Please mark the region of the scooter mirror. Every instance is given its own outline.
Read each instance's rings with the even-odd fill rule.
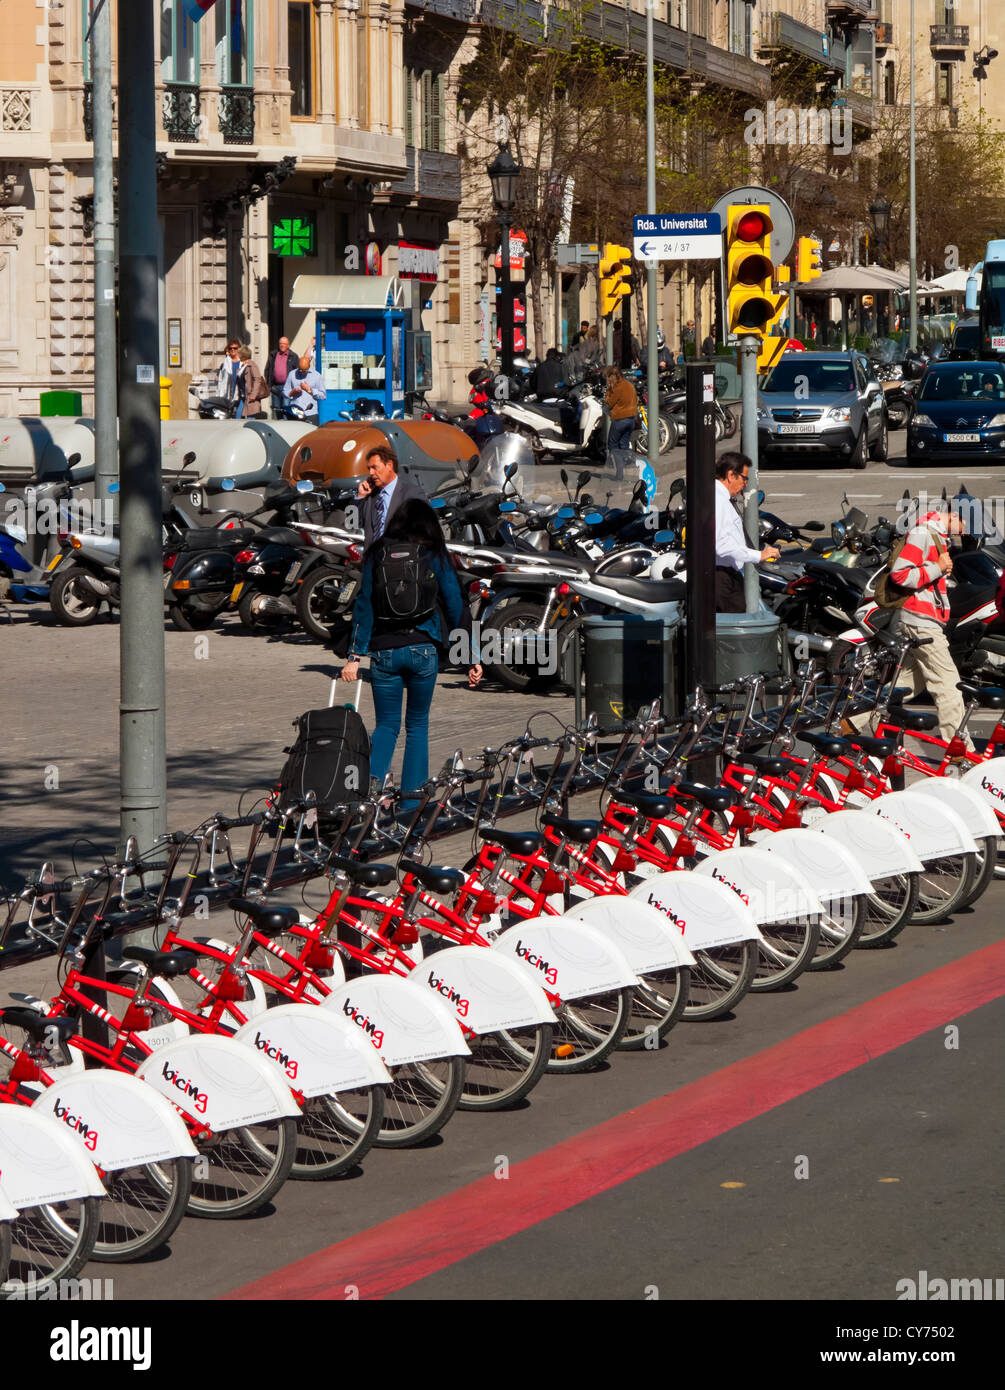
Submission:
[[[515,461],[505,466],[504,475],[507,480],[512,478],[517,473],[519,466]]]
[[[195,464],[197,459],[197,455],[195,451],[188,451],[183,457],[183,468],[189,468]]]
[[[591,473],[587,471],[581,471],[578,477],[577,484],[577,488],[581,489],[587,485],[591,479]]]
[[[654,536],[654,542],[661,545],[668,544],[672,544],[676,538],[674,531],[664,529],[656,532]]]
[[[566,520],[573,518],[576,514],[574,508],[567,506],[559,509],[557,516],[559,519]]]
[[[227,492],[235,490],[235,482],[233,478],[226,477],[222,479],[220,484],[221,490]]]
[[[6,490],[5,486],[1,483],[0,484],[0,493],[4,493]]]
[[[308,493],[313,492],[314,488],[313,481],[302,479],[297,481],[296,486],[297,493]]]
[[[560,471],[560,477],[563,484],[567,486],[569,481],[567,469],[563,468]]]
[[[686,489],[685,481],[683,477],[677,477],[671,485],[669,495],[671,499],[676,495],[684,493]]]
[[[467,472],[468,477],[472,476],[479,466],[480,460],[480,456],[476,455],[468,461]]]
[[[758,498],[757,498],[759,507],[764,501],[765,497],[765,493],[761,488],[758,491]]]

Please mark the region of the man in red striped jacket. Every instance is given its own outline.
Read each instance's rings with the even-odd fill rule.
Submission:
[[[936,706],[941,737],[948,739],[953,735],[963,717],[965,703],[957,687],[960,676],[950,652],[944,629],[950,615],[946,581],[953,568],[948,538],[965,530],[961,517],[944,509],[927,513],[911,530],[890,575],[893,586],[910,593],[902,607],[896,611],[890,628],[891,634],[931,639],[925,646],[909,649],[901,678],[911,685],[915,694],[926,687]]]

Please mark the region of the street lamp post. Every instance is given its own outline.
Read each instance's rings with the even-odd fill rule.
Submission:
[[[493,199],[501,236],[501,265],[500,300],[497,318],[499,325],[502,371],[505,376],[512,376],[514,369],[514,333],[513,304],[510,265],[510,233],[513,223],[513,211],[516,201],[518,181],[523,170],[513,158],[505,141],[500,141],[498,154],[487,169],[492,188]]]
[[[876,243],[876,265],[882,268],[887,239],[891,209],[891,204],[879,193],[868,209],[874,227]],[[880,317],[877,303],[876,322],[878,332],[880,325]],[[887,322],[890,317],[887,310]]]
[[[912,352],[917,349],[917,236],[916,195],[916,106],[915,75],[915,0],[911,0],[910,7],[910,118],[909,151],[909,289],[910,303],[909,347]]]

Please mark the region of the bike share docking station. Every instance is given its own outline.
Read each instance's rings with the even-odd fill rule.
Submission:
[[[337,421],[362,396],[380,403],[385,418],[404,418],[405,390],[431,389],[431,334],[407,327],[411,312],[405,302],[404,284],[396,277],[300,275],[293,286],[289,307],[315,312],[314,365],[324,381],[327,395],[317,403],[319,424]]]

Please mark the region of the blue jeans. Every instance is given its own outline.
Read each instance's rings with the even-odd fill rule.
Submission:
[[[371,776],[382,780],[389,770],[401,725],[402,696],[407,692],[405,715],[406,739],[400,788],[410,792],[428,779],[428,746],[429,714],[438,671],[438,653],[432,642],[374,652],[371,657],[370,670],[376,721],[371,748]],[[413,800],[402,804],[405,810],[413,809],[417,803]]]
[[[618,449],[628,447],[628,443],[635,428],[635,417],[611,421],[607,443],[608,449]]]

